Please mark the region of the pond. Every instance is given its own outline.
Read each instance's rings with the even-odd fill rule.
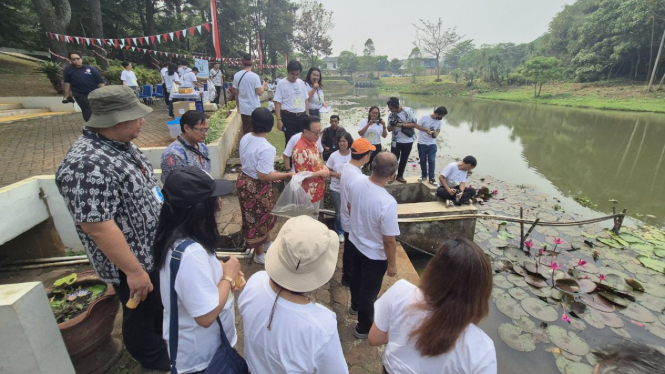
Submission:
[[[479,325],[495,342],[500,373],[589,374],[595,361],[592,351],[625,338],[659,346],[665,345],[665,275],[642,266],[637,256],[647,256],[661,264],[665,253],[665,233],[655,228],[637,229],[625,227],[619,237],[602,228],[612,227],[610,222],[585,226],[551,227],[537,226],[530,238],[535,242],[531,254],[518,250],[520,230],[518,223],[502,225],[499,221],[477,220],[475,240],[492,260],[496,272],[489,316]],[[434,106],[445,105],[448,109],[438,141],[437,172],[453,158],[474,155],[479,162],[471,181],[499,190],[497,196],[477,208],[483,213],[517,217],[522,206],[528,219],[540,218],[545,221],[567,221],[594,218],[613,212],[611,199],[618,200],[617,209],[627,208],[638,220],[662,227],[665,223],[665,204],[661,197],[665,180],[665,165],[661,165],[665,150],[665,116],[659,115],[585,110],[469,99],[401,95],[403,105],[414,108],[418,117],[432,112]],[[364,89],[330,92],[327,97],[353,136],[357,136],[357,123],[366,116],[366,107],[378,105],[385,117],[387,97],[399,95]],[[406,249],[418,272],[424,269],[430,257]],[[555,281],[585,287],[566,293],[552,287]],[[406,174],[419,175],[415,146]],[[596,208],[581,206],[574,197],[587,198]],[[549,266],[556,261],[563,268],[553,273]],[[536,253],[545,245],[549,246],[540,259]],[[555,237],[564,242],[553,252]],[[630,287],[634,282],[644,288],[640,291]],[[535,276],[541,288],[531,287]],[[572,323],[561,321],[565,312]],[[636,219],[631,226],[642,225]],[[389,146],[390,135],[383,146]]]
[[[538,190],[560,200],[561,209],[587,218],[598,217],[598,212],[611,213],[613,203],[607,200],[618,200],[617,209],[628,208],[628,215],[657,226],[665,227],[665,201],[662,197],[665,183],[665,115],[579,109],[543,105],[512,103],[468,98],[403,95],[369,89],[354,89],[327,93],[327,97],[334,103],[342,98],[354,105],[333,105],[333,112],[350,113],[340,123],[354,128],[352,135],[357,137],[357,124],[366,114],[347,110],[375,105],[386,111],[386,102],[389,96],[400,96],[403,105],[414,109],[418,117],[432,112],[434,106],[445,105],[449,113],[444,119],[438,142],[439,148],[438,155],[447,154],[454,157],[475,156],[479,163],[474,172],[517,184],[533,185]],[[586,208],[575,201],[575,197],[586,199],[597,206],[594,210]],[[414,145],[412,157],[417,157],[417,151]],[[384,144],[389,147],[390,133]],[[443,165],[437,165],[438,172]]]

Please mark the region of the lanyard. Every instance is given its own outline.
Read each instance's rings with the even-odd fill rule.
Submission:
[[[200,162],[203,163],[201,160],[201,158],[206,159],[204,160],[210,161],[209,157],[208,157],[197,149],[197,148],[191,146],[187,144],[184,140],[179,137],[178,136],[178,141],[187,149],[199,156]]]

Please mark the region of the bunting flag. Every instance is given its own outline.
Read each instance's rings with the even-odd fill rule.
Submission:
[[[258,30],[257,33],[257,45],[259,60],[259,66],[263,68],[263,64],[261,44],[260,34]]]
[[[203,25],[207,28],[210,33],[209,25],[212,25],[212,33],[211,31],[216,57],[217,59],[221,59],[220,44],[218,28],[217,16],[216,0],[211,0],[211,22]]]

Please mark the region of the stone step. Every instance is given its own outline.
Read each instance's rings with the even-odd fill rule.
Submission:
[[[18,109],[4,110],[0,110],[0,118],[13,117],[27,115],[42,113],[50,112],[50,109],[44,108],[40,108],[38,109]]]
[[[244,239],[242,231],[242,216],[238,197],[234,195],[229,195],[222,197],[222,209],[216,216],[218,230],[219,230],[221,239],[220,246],[222,248],[240,248],[244,243]]]
[[[0,111],[22,109],[23,107],[21,103],[0,103]]]
[[[38,118],[42,117],[47,118],[53,116],[72,114],[71,112],[42,112],[40,113],[36,113],[19,115],[4,117],[0,116],[0,123],[8,123],[10,122],[24,120]]]
[[[225,173],[223,178],[232,182],[234,187],[233,188],[233,195],[237,195],[237,191],[236,184],[239,174],[240,173],[234,173],[228,172],[226,173]]]

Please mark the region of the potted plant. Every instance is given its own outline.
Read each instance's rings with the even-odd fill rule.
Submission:
[[[119,307],[119,303],[112,286],[105,283],[98,278],[93,270],[80,273],[74,273],[57,280],[47,292],[52,309],[65,344],[77,374],[104,373],[114,364],[122,351],[122,343],[117,339],[112,338],[113,325]]]

